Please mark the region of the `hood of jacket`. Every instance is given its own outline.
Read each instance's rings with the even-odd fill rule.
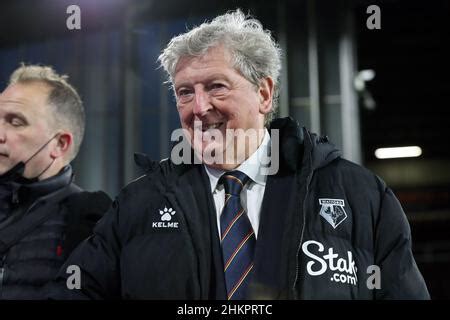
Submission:
[[[279,118],[272,121],[269,128],[269,133],[276,129],[280,130],[279,134],[280,148],[280,155],[281,159],[291,170],[296,171],[308,162],[312,170],[314,170],[325,166],[337,158],[341,156],[341,152],[329,141],[327,136],[320,136],[307,130],[305,127],[301,127],[297,121],[290,117]]]

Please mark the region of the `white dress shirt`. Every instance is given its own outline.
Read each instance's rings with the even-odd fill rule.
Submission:
[[[238,170],[246,174],[250,179],[241,192],[241,204],[246,211],[256,237],[257,239],[261,207],[264,194],[267,177],[267,175],[262,173],[263,171],[260,159],[269,154],[270,142],[270,136],[267,130],[265,130],[265,134],[262,142],[256,151],[246,160],[243,163],[233,170]],[[212,192],[216,210],[219,239],[221,234],[220,227],[220,215],[224,206],[225,194],[224,186],[222,184],[218,185],[218,182],[220,178],[226,171],[204,166],[209,177]]]

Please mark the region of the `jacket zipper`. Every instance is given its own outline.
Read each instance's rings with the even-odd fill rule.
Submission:
[[[305,196],[304,198],[302,207],[303,207],[303,222],[300,239],[296,254],[296,268],[295,279],[292,288],[294,295],[294,299],[297,300],[299,299],[298,293],[296,289],[297,281],[298,283],[299,273],[299,255],[303,240],[304,233],[306,221],[306,201],[308,197],[309,193],[309,186],[311,182],[313,174],[314,174],[314,169],[310,174],[307,179]]]
[[[3,284],[5,272],[6,271],[5,266],[6,255],[3,255],[0,261],[0,267],[0,298],[3,294],[2,295],[3,288]]]
[[[25,215],[29,213],[37,204],[38,203],[42,200],[38,199],[37,200],[33,202],[31,206],[29,207],[25,213]]]
[[[5,276],[6,270],[5,265],[6,255],[7,254],[3,255],[0,261],[0,297],[4,296],[3,295],[3,287]],[[39,200],[34,202],[33,203],[28,209],[25,214],[27,214],[38,202],[39,204]]]
[[[2,266],[0,269],[0,296],[1,296],[3,285],[4,272],[4,268]]]

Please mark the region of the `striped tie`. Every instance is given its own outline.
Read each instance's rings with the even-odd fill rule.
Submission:
[[[221,177],[220,182],[224,185],[225,191],[225,203],[220,217],[222,253],[228,300],[238,300],[245,299],[246,295],[246,291],[253,266],[253,259],[256,240],[255,235],[245,210],[242,207],[240,200],[240,194],[244,186],[250,178],[240,171],[232,171],[226,173]]]

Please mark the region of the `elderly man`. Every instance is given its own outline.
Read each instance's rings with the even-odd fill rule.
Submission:
[[[73,87],[66,81],[66,77],[60,76],[50,67],[27,65],[23,65],[11,74],[9,86],[0,94],[0,299],[42,299],[46,297],[45,285],[53,278],[71,251],[79,242],[90,234],[95,223],[109,206],[111,201],[104,192],[92,193],[84,192],[73,183],[73,173],[69,163],[76,156],[83,138],[84,126],[84,112],[81,100]]]
[[[160,60],[173,86],[182,128],[191,148],[175,146],[170,159],[149,165],[147,174],[127,186],[95,229],[94,235],[75,250],[65,266],[78,265],[81,281],[80,290],[66,291],[76,297],[143,299],[347,299],[420,299],[429,297],[426,286],[412,256],[409,226],[399,203],[382,181],[370,172],[341,158],[339,152],[327,140],[310,133],[288,118],[269,121],[275,109],[280,67],[280,50],[268,31],[264,30],[259,21],[246,17],[240,10],[228,13],[172,39],[161,55]],[[68,275],[64,266],[58,280],[61,290],[65,286]],[[138,158],[140,164],[151,163]]]

